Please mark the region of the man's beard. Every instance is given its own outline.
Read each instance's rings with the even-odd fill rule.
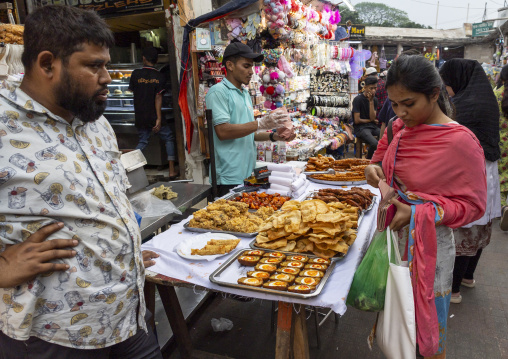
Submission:
[[[106,101],[98,101],[97,96],[107,88],[105,87],[99,90],[91,97],[85,94],[80,90],[80,86],[78,82],[70,76],[65,67],[63,70],[60,84],[56,87],[56,100],[59,106],[67,110],[83,122],[85,123],[97,120],[103,113],[106,107]]]

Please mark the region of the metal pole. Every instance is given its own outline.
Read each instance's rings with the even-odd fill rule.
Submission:
[[[439,2],[438,0],[437,5],[436,18],[435,29],[437,29],[438,24],[438,20],[439,6]]]
[[[217,184],[216,171],[215,154],[214,149],[213,130],[214,132],[213,125],[213,118],[211,109],[207,109],[205,113],[206,121],[208,132],[209,151],[210,157],[210,175],[212,186],[212,193],[213,201],[217,196]]]
[[[468,3],[467,9],[466,22],[467,23],[468,23],[469,9],[470,4]]]

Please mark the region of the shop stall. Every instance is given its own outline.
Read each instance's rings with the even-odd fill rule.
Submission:
[[[347,133],[345,126],[351,118],[350,105],[350,84],[351,62],[356,51],[345,41],[335,41],[335,32],[340,21],[340,14],[336,8],[325,2],[316,2],[307,6],[298,0],[288,1],[247,1],[226,5],[215,12],[190,21],[187,27],[188,41],[184,38],[182,65],[187,70],[182,75],[179,102],[186,120],[187,136],[192,136],[194,126],[198,127],[200,150],[209,158],[206,130],[205,109],[205,98],[209,89],[224,78],[225,70],[222,64],[222,57],[225,47],[232,41],[242,41],[265,55],[263,63],[255,64],[255,73],[249,86],[255,116],[263,116],[275,109],[284,106],[290,113],[297,131],[297,138],[289,144],[258,143],[259,159],[282,164],[289,158],[306,159],[320,151],[335,151],[353,139]],[[184,110],[190,106],[195,107],[197,115],[196,124],[191,119],[190,114]],[[322,134],[317,136],[309,131],[309,123]],[[195,98],[190,97],[187,89],[190,84],[194,88]],[[323,147],[323,135],[327,144]],[[193,141],[187,138],[187,146]]]

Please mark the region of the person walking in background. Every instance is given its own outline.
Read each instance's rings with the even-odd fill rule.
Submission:
[[[498,85],[494,92],[499,105],[500,117],[500,157],[498,161],[498,169],[500,181],[501,202],[503,206],[501,212],[500,228],[506,232],[508,229],[508,212],[505,211],[508,209],[507,203],[508,204],[507,198],[508,194],[508,94],[505,90],[505,82],[508,81],[508,64],[501,69]]]
[[[368,153],[366,158],[370,159],[377,147],[378,141],[377,137],[380,133],[380,129],[377,125],[378,121],[376,117],[376,110],[378,101],[375,95],[378,80],[377,77],[369,76],[365,79],[363,92],[356,96],[353,102],[353,109],[352,109],[354,124],[354,135],[369,145]]]
[[[396,190],[401,198],[390,201],[398,209],[390,225],[390,229],[397,230],[408,261],[414,293],[417,342],[421,354],[426,357],[445,358],[447,322],[451,294],[455,249],[452,228],[457,228],[480,218],[484,214],[487,187],[483,152],[479,142],[471,131],[452,120],[453,110],[436,67],[423,56],[402,56],[398,58],[389,69],[386,86],[390,100],[398,118],[393,124],[393,139],[388,145],[387,134],[382,138],[380,147],[365,170],[367,182],[376,188],[382,179]]]
[[[487,187],[487,201],[485,215],[476,221],[454,230],[454,236],[456,244],[456,255],[451,303],[461,303],[460,286],[475,287],[475,281],[473,276],[483,249],[489,244],[492,233],[492,219],[501,216],[500,183],[499,179],[497,162],[500,157],[499,110],[498,104],[490,83],[482,67],[476,60],[458,59],[453,59],[446,62],[440,69],[440,74],[456,109],[456,121],[473,132],[481,143],[484,152],[486,163]]]
[[[134,70],[130,78],[129,89],[134,93],[135,125],[138,131],[139,138],[139,142],[136,149],[144,150],[148,144],[152,133],[158,134],[165,143],[169,164],[169,179],[175,179],[179,173],[175,171],[175,162],[176,158],[174,141],[175,141],[174,133],[168,123],[162,120],[162,98],[165,91],[166,77],[155,68],[158,58],[158,51],[153,47],[149,47],[144,49],[142,53],[143,59],[143,68]]]

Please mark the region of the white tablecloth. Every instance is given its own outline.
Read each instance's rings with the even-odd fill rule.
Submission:
[[[209,281],[209,275],[223,263],[234,254],[229,254],[212,261],[193,261],[182,258],[176,253],[175,248],[183,239],[199,234],[185,230],[183,226],[191,217],[179,223],[142,245],[142,250],[151,250],[159,253],[160,257],[156,259],[156,264],[149,269],[152,271],[170,277],[185,281],[214,290],[243,296],[276,301],[282,301],[330,308],[335,312],[342,315],[346,312],[346,300],[355,271],[364,255],[376,228],[377,207],[379,203],[379,198],[374,207],[364,217],[360,225],[355,243],[351,246],[347,255],[342,259],[338,261],[332,273],[322,291],[317,297],[306,299],[293,298],[222,286],[217,285]],[[302,195],[299,199],[304,199],[308,192],[323,188],[329,188],[333,186],[311,183],[306,194]],[[240,237],[241,241],[237,249],[248,249],[253,238]],[[367,188],[379,196],[379,190],[366,185],[359,187]]]

